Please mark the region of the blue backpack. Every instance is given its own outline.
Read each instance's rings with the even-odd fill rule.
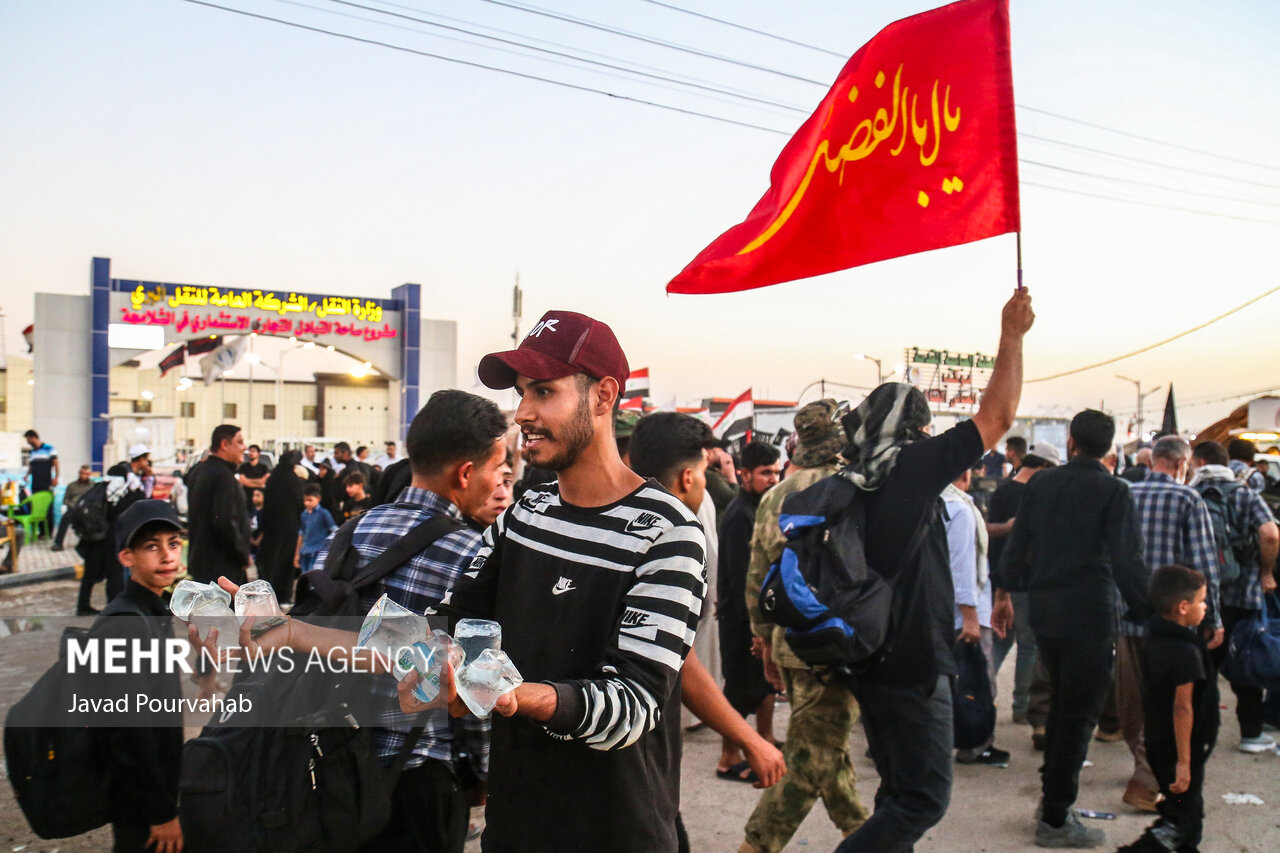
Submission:
[[[835,474],[783,499],[779,522],[786,543],[778,561],[772,564],[761,587],[760,606],[766,619],[784,628],[786,641],[798,657],[811,667],[847,676],[869,669],[887,652],[892,632],[893,587],[868,562],[864,550],[865,493],[844,477]],[[921,524],[903,555],[904,563],[918,550],[928,523]]]

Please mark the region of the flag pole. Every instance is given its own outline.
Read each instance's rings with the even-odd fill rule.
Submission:
[[[1023,289],[1023,277],[1022,254],[1021,231],[1016,232],[1017,274],[1017,290]]]

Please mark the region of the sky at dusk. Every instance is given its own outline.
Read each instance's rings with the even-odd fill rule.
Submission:
[[[219,0],[226,7],[556,81],[558,85],[299,29],[180,0],[65,1],[0,3],[0,301],[9,352],[19,352],[36,292],[87,293],[91,257],[111,257],[114,277],[384,298],[403,281],[422,284],[425,315],[459,322],[459,387],[472,388],[474,365],[485,352],[511,346],[511,283],[521,277],[526,331],[548,307],[581,311],[611,324],[635,367],[649,366],[656,400],[733,396],[751,385],[758,397],[792,398],[817,379],[870,386],[876,367],[853,354],[870,353],[892,370],[908,347],[994,352],[1001,306],[1015,284],[1013,234],[740,294],[667,297],[664,284],[726,228],[741,221],[767,187],[769,170],[786,140],[824,95],[848,56],[891,21],[931,7],[908,0],[857,3],[676,0],[677,9],[644,0],[472,0],[345,3]],[[1280,9],[1272,2],[1048,3],[1013,0],[1010,13],[1019,138],[1024,268],[1039,319],[1026,341],[1026,377],[1037,380],[1174,336],[1279,285],[1275,256],[1280,220]],[[1134,386],[1115,373],[1178,389],[1183,424],[1202,427],[1241,401],[1218,399],[1280,386],[1279,293],[1209,327],[1131,360],[1024,387],[1023,412],[1049,415],[1101,404],[1123,416],[1134,408]],[[462,34],[458,28],[696,83],[709,92]],[[760,127],[747,127],[638,103],[645,100]],[[689,14],[682,8],[785,38],[793,44]]]

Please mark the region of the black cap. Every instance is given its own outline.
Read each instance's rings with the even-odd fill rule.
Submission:
[[[175,510],[169,502],[157,499],[148,499],[134,502],[115,521],[116,551],[127,549],[135,535],[145,526],[154,522],[161,522],[177,531],[182,531],[183,527]]]

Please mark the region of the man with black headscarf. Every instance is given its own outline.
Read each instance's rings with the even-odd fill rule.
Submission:
[[[837,853],[894,853],[907,850],[944,816],[950,797],[953,746],[951,692],[954,595],[940,495],[946,486],[975,464],[1012,426],[1022,391],[1022,339],[1034,321],[1029,292],[1020,288],[1005,306],[995,368],[976,416],[933,438],[926,433],[932,416],[923,393],[912,385],[888,383],[875,390],[841,421],[850,443],[843,454],[850,465],[840,473],[866,492],[866,559],[894,588],[892,632],[882,658],[868,672],[858,675],[854,688],[870,750],[881,780],[873,815],[840,845]]]

